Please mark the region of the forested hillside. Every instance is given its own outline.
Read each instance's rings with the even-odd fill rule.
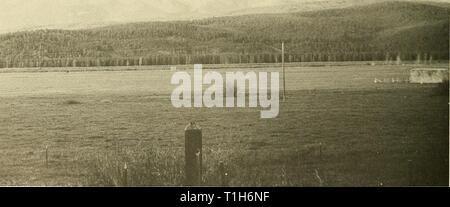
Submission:
[[[278,14],[261,14],[212,18],[190,21],[156,22],[133,23],[86,30],[44,30],[13,33],[0,35],[0,67],[77,66],[151,65],[203,63],[244,63],[277,62],[281,61],[280,46],[281,42],[286,42],[286,61],[336,61],[359,60],[382,60],[399,55],[403,59],[413,60],[418,56],[436,59],[448,59],[449,31],[448,6],[406,2],[391,2],[348,8],[306,12]]]

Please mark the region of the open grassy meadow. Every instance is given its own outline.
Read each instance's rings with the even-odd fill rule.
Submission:
[[[408,84],[409,71],[414,65],[395,66],[391,65],[350,65],[346,66],[287,67],[287,100],[280,103],[280,115],[274,119],[260,119],[260,108],[174,108],[170,101],[170,93],[176,86],[170,85],[170,79],[174,71],[161,70],[69,72],[0,73],[0,185],[91,186],[123,185],[122,173],[125,162],[128,169],[127,184],[135,186],[150,185],[179,186],[183,184],[184,156],[184,128],[190,121],[196,121],[203,129],[204,172],[203,185],[218,185],[218,166],[220,161],[225,164],[229,185],[236,186],[387,186],[420,185],[448,185],[449,126],[448,93],[443,93],[438,85]],[[280,70],[267,68],[239,68],[240,71],[251,70]],[[374,83],[375,78],[385,83]]]

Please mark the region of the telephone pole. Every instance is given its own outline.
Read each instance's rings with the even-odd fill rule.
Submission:
[[[283,97],[283,101],[287,100],[286,99],[286,88],[285,71],[285,51],[284,42],[282,42],[281,54],[282,58],[282,71],[283,81],[282,79],[283,83],[283,93],[282,91]],[[271,48],[278,52],[280,52],[280,49],[275,47],[269,46]]]
[[[283,81],[283,101],[285,101],[286,97],[286,89],[285,72],[285,51],[284,42],[282,42],[282,65]]]
[[[39,51],[38,64],[38,68],[41,69],[42,59],[42,43],[40,43],[39,47]]]

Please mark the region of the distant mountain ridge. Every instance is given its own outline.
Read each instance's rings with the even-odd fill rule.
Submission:
[[[417,54],[431,56],[435,59],[448,59],[449,26],[448,17],[449,7],[445,4],[434,5],[425,3],[401,2],[384,2],[374,4],[324,10],[274,14],[256,14],[210,18],[186,21],[152,22],[133,23],[79,30],[44,30],[0,35],[0,60],[3,60],[3,65],[20,64],[25,66],[38,64],[61,65],[74,65],[74,60],[86,65],[116,65],[161,64],[211,63],[258,62],[278,62],[280,42],[286,42],[287,61],[367,60],[384,59],[386,55],[401,55],[402,59],[414,59]]]
[[[76,1],[65,1],[43,0],[36,1],[22,0],[4,0],[0,9],[0,34],[5,33],[23,31],[29,31],[43,29],[88,29],[100,26],[106,26],[134,22],[159,21],[174,21],[199,19],[212,17],[246,15],[251,14],[287,13],[339,8],[344,8],[352,6],[358,6],[389,1],[391,2],[397,0],[227,0],[225,1],[219,0],[104,0],[88,1],[83,3]],[[404,1],[418,1],[429,4],[445,4],[440,2],[441,0],[433,0],[429,2],[425,0],[401,0]]]
[[[317,1],[308,1],[300,3],[296,2],[287,3],[275,6],[255,7],[237,10],[228,13],[227,15],[236,15],[259,14],[292,13],[297,12],[312,11],[343,8],[354,6],[363,5],[367,5],[379,2],[386,1],[388,0],[368,0],[364,1],[354,0],[319,0]]]

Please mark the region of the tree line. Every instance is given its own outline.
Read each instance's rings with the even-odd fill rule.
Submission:
[[[281,54],[275,54],[260,54],[236,55],[232,54],[228,55],[195,55],[197,56],[186,55],[182,56],[162,55],[134,58],[58,58],[32,59],[22,59],[0,60],[0,68],[18,68],[41,67],[92,67],[115,66],[139,66],[162,65],[204,64],[215,64],[272,63],[281,63],[282,59]],[[417,61],[425,63],[445,59],[441,53],[410,53],[408,54],[384,53],[309,53],[307,54],[285,54],[285,62],[328,62],[351,61],[384,61],[392,63],[398,61]]]

